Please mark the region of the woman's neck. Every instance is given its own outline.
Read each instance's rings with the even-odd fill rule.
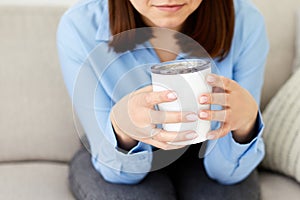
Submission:
[[[177,43],[177,41],[175,37],[176,31],[171,30],[163,28],[153,28],[153,36],[155,36],[150,39],[150,42],[152,45],[155,51],[161,62],[171,61],[176,59],[177,55],[180,53],[180,49]]]

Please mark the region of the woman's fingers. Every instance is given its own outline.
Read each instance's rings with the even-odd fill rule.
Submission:
[[[234,81],[223,76],[219,76],[215,74],[209,74],[206,78],[207,83],[212,86],[215,87],[221,88],[225,90],[226,91],[230,91],[234,90],[237,86],[237,83]]]
[[[168,142],[175,142],[186,141],[191,140],[199,136],[193,131],[172,132],[159,129],[155,128],[153,129],[152,130],[152,137],[150,137],[139,139],[139,140],[143,142],[151,145],[164,150],[168,150],[179,149],[184,147],[187,145],[174,145],[166,143]]]
[[[229,99],[230,95],[227,93],[207,93],[200,95],[198,101],[201,104],[214,104],[224,106],[228,106],[230,105],[230,101]]]
[[[226,119],[230,119],[230,114],[231,110],[229,109],[225,109],[223,110],[201,110],[199,113],[199,118],[203,120],[216,121],[226,122],[225,121]]]
[[[168,90],[156,92],[153,91],[153,87],[154,86],[150,85],[143,88],[137,90],[129,94],[129,100],[134,99],[136,100],[134,101],[140,105],[145,106],[151,108],[155,105],[161,103],[173,101],[177,99],[177,95],[176,95],[175,91]]]
[[[152,107],[155,105],[161,103],[173,101],[177,99],[177,96],[175,92],[171,91],[162,91],[160,92],[151,92],[143,93],[141,97],[141,104],[147,107],[153,108]]]
[[[151,139],[156,140],[162,142],[171,142],[188,141],[194,139],[199,136],[198,135],[195,131],[186,131],[178,132],[170,131],[166,131],[162,129],[153,128],[151,136],[152,135]]]
[[[173,123],[192,122],[197,120],[198,119],[198,115],[196,113],[190,112],[171,111],[158,111],[150,109],[149,111],[150,113],[150,120],[152,124],[160,124]]]
[[[147,139],[143,140],[143,142],[151,145],[164,150],[172,150],[179,149],[185,147],[185,145],[175,145],[169,144],[165,142],[158,141],[153,139]]]

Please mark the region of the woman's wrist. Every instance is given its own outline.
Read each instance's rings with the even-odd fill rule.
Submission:
[[[255,117],[249,123],[237,130],[233,131],[233,139],[237,142],[241,144],[246,144],[252,141],[253,139],[256,135],[256,121],[257,123],[258,111]]]
[[[114,131],[117,140],[118,146],[118,147],[127,151],[128,151],[133,148],[133,147],[137,145],[138,141],[130,137],[121,130],[117,125],[115,121],[111,115],[110,119],[112,124],[112,127]]]

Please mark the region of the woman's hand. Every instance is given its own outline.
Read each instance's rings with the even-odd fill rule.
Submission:
[[[152,86],[148,86],[127,95],[114,105],[110,117],[119,145],[122,149],[129,150],[137,144],[137,140],[165,150],[181,148],[185,146],[171,145],[166,142],[175,142],[191,140],[199,136],[193,131],[171,132],[156,128],[156,124],[191,122],[196,121],[198,118],[197,114],[192,112],[174,112],[176,111],[168,112],[158,111],[154,109],[154,105],[161,103],[175,101],[177,98],[175,93],[171,91],[155,92],[152,91]]]
[[[254,135],[253,131],[255,124],[258,112],[258,106],[255,100],[252,96],[247,90],[243,88],[236,82],[230,79],[226,78],[222,76],[218,76],[214,74],[209,74],[206,79],[208,83],[213,87],[214,91],[218,91],[218,93],[202,94],[199,98],[199,104],[215,104],[223,106],[223,110],[203,110],[199,111],[199,117],[204,120],[218,121],[222,122],[222,126],[220,129],[209,132],[207,136],[210,139],[216,139],[225,136],[229,131],[233,131],[233,137],[237,142],[241,143],[245,143],[250,142]]]

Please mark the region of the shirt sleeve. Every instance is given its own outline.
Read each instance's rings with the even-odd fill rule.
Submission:
[[[124,153],[118,150],[117,143],[110,119],[109,118],[112,106],[111,100],[98,80],[97,75],[93,69],[93,65],[87,60],[89,52],[86,47],[87,45],[78,32],[71,18],[65,14],[60,21],[57,32],[57,46],[62,72],[67,90],[72,100],[72,105],[74,108],[85,133],[87,136],[91,149],[93,166],[103,177],[107,181],[115,183],[133,184],[139,182],[144,178],[151,167],[152,155],[152,149],[150,145],[140,142],[128,152]]]
[[[254,170],[264,157],[264,143],[262,137],[264,126],[260,111],[259,111],[256,123],[257,125],[256,136],[249,144],[239,144],[232,138],[232,131],[224,137],[217,140],[212,140],[208,141],[206,153],[204,160],[204,164],[207,174],[212,178],[223,184],[234,184],[244,179]],[[252,95],[259,106],[260,100],[260,96],[263,83],[264,71],[264,67],[269,47],[263,18],[259,12],[255,10],[254,12],[246,13],[248,15],[244,17],[242,22],[241,19],[237,19],[236,23],[239,27],[235,33],[238,42],[233,44],[233,49],[240,44],[239,50],[234,50],[239,52],[233,67],[233,80],[237,81],[239,85],[248,90]]]

